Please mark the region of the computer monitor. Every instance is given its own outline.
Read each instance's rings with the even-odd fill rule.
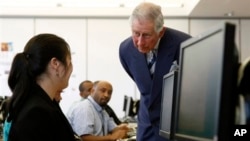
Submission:
[[[128,96],[126,95],[124,95],[123,106],[123,110],[125,113],[126,109]]]
[[[133,111],[134,105],[134,103],[133,98],[128,96],[127,99],[126,108],[125,113],[125,117],[133,117],[135,115]]]
[[[163,76],[162,97],[161,106],[160,124],[160,128],[159,132],[160,136],[161,136],[167,139],[173,139],[175,128],[175,124],[174,126],[175,120],[174,122],[176,114],[175,116],[176,101],[177,79],[178,81],[177,76],[178,72],[177,71],[173,71]]]
[[[231,134],[231,130],[234,124],[235,110],[236,96],[237,72],[239,63],[238,62],[238,53],[235,44],[235,25],[225,22],[220,24],[197,36],[185,41],[181,44],[180,59],[179,58],[180,64],[178,79],[178,96],[179,98],[178,103],[175,139],[179,141],[186,140],[184,141],[195,140],[199,141],[202,140],[210,141],[215,140],[222,141],[226,141],[230,140]]]
[[[133,117],[135,114],[133,110],[134,108],[134,102],[132,97],[130,96],[125,95],[124,97],[123,110],[125,113],[125,117]]]

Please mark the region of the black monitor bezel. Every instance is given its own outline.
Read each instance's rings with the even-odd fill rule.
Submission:
[[[174,139],[175,127],[175,120],[176,114],[175,116],[176,112],[175,112],[177,101],[176,103],[177,98],[176,100],[177,87],[178,75],[178,71],[173,71],[163,76],[162,95],[161,108],[160,122],[159,131],[159,135],[167,139],[171,139],[170,140]],[[163,103],[164,99],[164,88],[165,80],[170,78],[173,77],[173,81],[172,104],[170,119],[171,119],[171,125],[169,125],[170,127],[170,131],[165,131],[161,128],[162,124],[162,120],[166,120],[162,118],[162,114],[164,114],[163,111],[164,101]]]
[[[224,32],[224,44],[223,49],[224,47],[222,78],[221,95],[221,99],[220,103],[218,124],[217,129],[217,133],[213,139],[202,138],[181,134],[179,134],[177,128],[179,116],[178,114],[179,108],[179,103],[177,106],[176,113],[177,118],[175,123],[176,127],[174,138],[179,141],[185,140],[186,141],[202,140],[213,141],[214,139],[222,141],[226,141],[230,139],[230,135],[232,126],[233,126],[235,113],[234,108],[235,108],[237,77],[237,62],[238,57],[236,52],[237,50],[235,44],[235,25],[227,22],[222,22],[204,33],[192,38],[185,41],[181,44],[180,57],[179,59],[180,63],[180,68],[178,78],[178,88],[177,92],[178,98],[178,104],[181,96],[180,92],[182,77],[182,73],[183,53],[185,49],[191,47],[191,45],[201,41],[219,32]]]
[[[124,95],[123,106],[123,110],[125,113],[126,110],[128,97],[127,95]]]
[[[127,96],[126,106],[125,113],[125,117],[132,117],[136,114],[133,112],[134,105],[134,101],[132,97],[131,96]]]

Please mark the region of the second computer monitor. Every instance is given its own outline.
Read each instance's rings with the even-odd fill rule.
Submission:
[[[176,99],[177,81],[177,71],[172,71],[165,75],[164,75],[163,79],[162,92],[161,111],[160,120],[160,128],[159,132],[160,136],[161,136],[167,139],[173,139],[174,135],[175,127],[175,117],[176,111],[175,113],[176,105]]]
[[[133,110],[134,108],[134,101],[132,97],[130,96],[125,95],[124,97],[124,101],[123,110],[125,113],[125,117],[133,117],[135,114]]]

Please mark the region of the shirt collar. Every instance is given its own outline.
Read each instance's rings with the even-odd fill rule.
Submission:
[[[154,48],[154,50],[158,50],[160,39],[159,39],[156,44]]]
[[[104,109],[97,103],[96,102],[93,98],[92,96],[88,96],[88,100],[92,103],[96,110],[100,112]]]
[[[147,61],[149,62],[151,60],[152,56],[152,51],[154,52],[157,57],[158,50],[160,39],[159,39],[156,44],[154,48],[154,49],[149,52],[147,54]]]

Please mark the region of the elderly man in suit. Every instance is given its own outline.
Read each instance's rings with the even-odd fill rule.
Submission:
[[[171,66],[174,61],[178,62],[180,47],[181,42],[182,42],[191,37],[191,36],[185,33],[169,28],[163,26],[164,22],[163,16],[161,11],[161,7],[152,3],[147,2],[143,2],[136,7],[133,11],[130,17],[132,36],[127,38],[120,44],[119,53],[120,61],[123,67],[129,76],[133,79],[137,86],[140,92],[141,96],[138,117],[138,122],[137,141],[166,141],[163,137],[159,136],[159,128],[161,105],[162,83],[163,75],[169,72]]]

